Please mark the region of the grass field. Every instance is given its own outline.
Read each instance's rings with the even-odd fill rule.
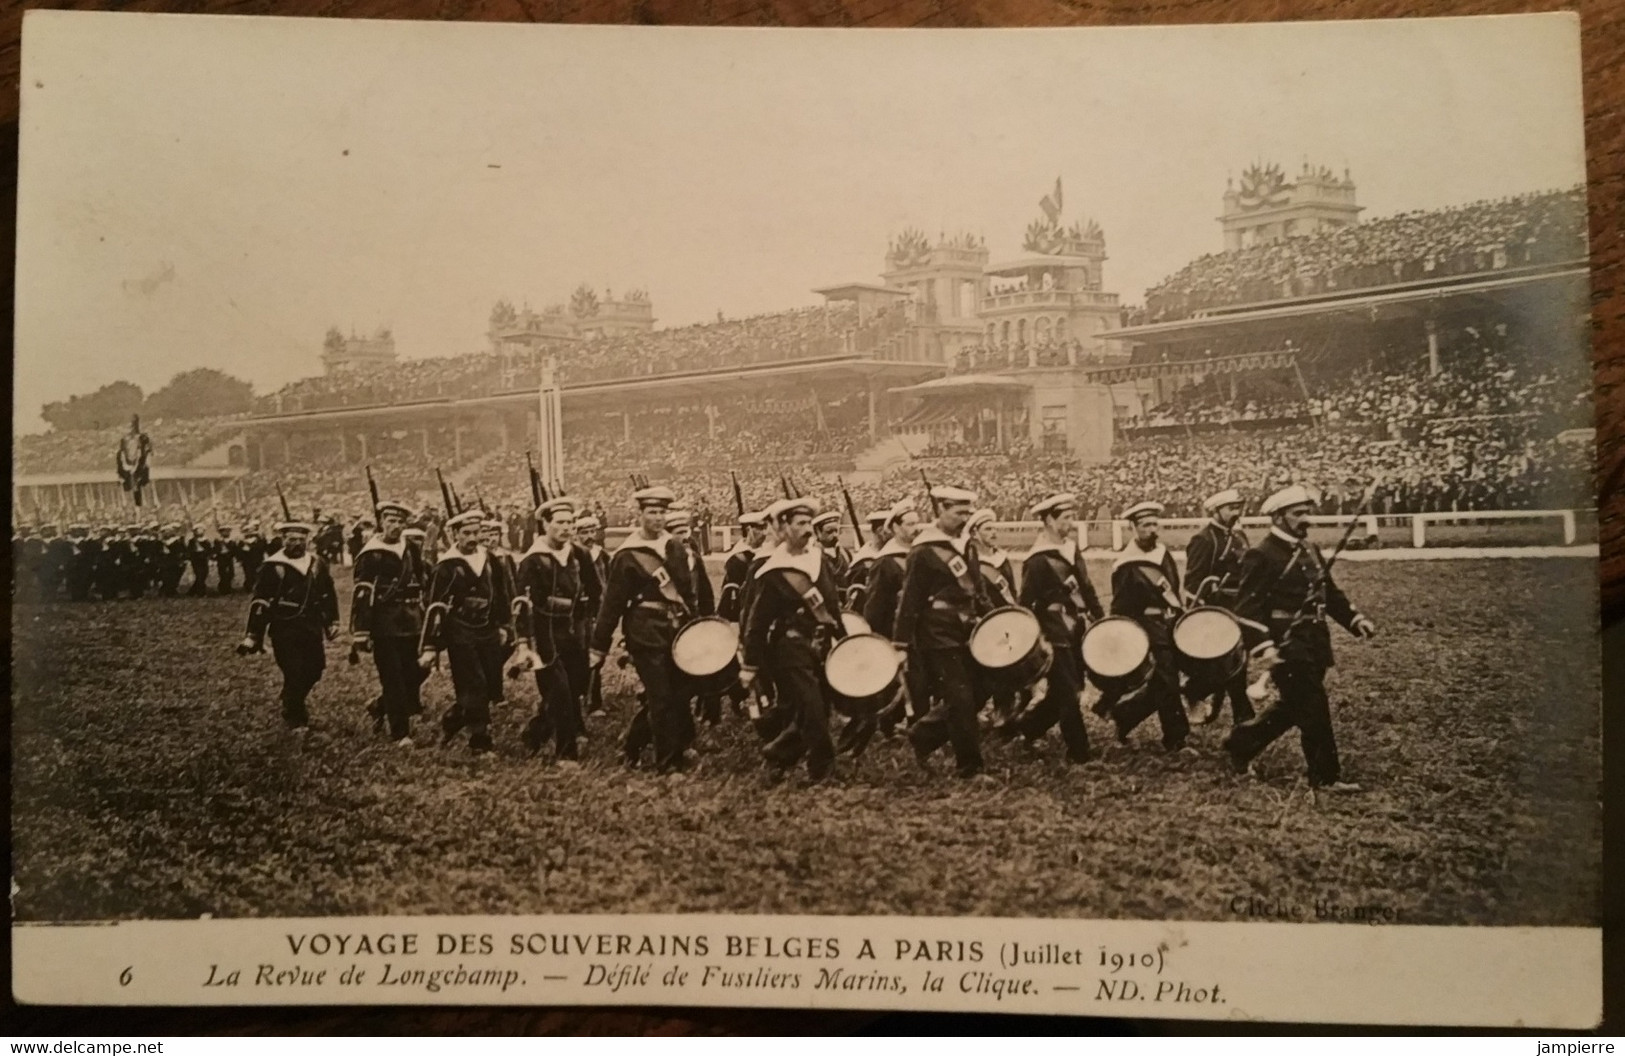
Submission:
[[[13,788],[14,914],[23,920],[453,913],[720,912],[923,914],[1230,919],[1236,897],[1383,907],[1406,923],[1589,924],[1598,921],[1600,881],[1599,659],[1593,562],[1501,559],[1424,565],[1400,561],[1341,566],[1338,579],[1383,634],[1367,645],[1337,633],[1340,664],[1329,679],[1346,776],[1367,786],[1366,795],[1311,801],[1301,783],[1302,755],[1290,734],[1262,757],[1264,780],[1232,777],[1217,749],[1226,721],[1195,731],[1201,758],[1168,758],[1158,747],[1154,719],[1123,747],[1089,715],[1100,762],[1068,769],[1055,736],[1036,749],[988,745],[992,784],[921,774],[903,741],[879,743],[835,785],[763,784],[754,735],[738,720],[702,734],[703,765],[695,775],[675,780],[620,768],[614,743],[630,707],[628,683],[614,674],[610,718],[596,721],[579,771],[522,757],[516,733],[535,702],[534,684],[509,683],[511,703],[497,714],[498,757],[482,764],[426,735],[405,753],[375,737],[362,710],[375,691],[370,665],[348,668],[337,645],[311,703],[318,731],[302,742],[280,729],[272,662],[232,656],[247,601],[240,597],[17,607],[14,613]],[[437,672],[424,687],[431,719],[450,701],[449,681]]]

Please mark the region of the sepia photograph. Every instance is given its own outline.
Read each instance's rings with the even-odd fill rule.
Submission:
[[[599,917],[862,918],[1003,919],[1077,921],[1293,925],[1362,940],[1376,927],[1598,929],[1601,892],[1600,652],[1586,201],[1577,20],[1565,15],[1139,29],[896,31],[636,29],[33,12],[24,34],[13,426],[12,914],[17,932],[63,923],[305,920],[281,956],[333,941],[312,918]],[[590,953],[546,926],[463,957]],[[946,940],[887,948],[895,960],[982,962]],[[721,953],[667,931],[652,956]],[[999,952],[1001,967],[1049,963],[1043,946]],[[1192,986],[1179,1014],[1225,1015]],[[202,986],[224,984],[224,960],[199,957]],[[865,975],[845,991],[905,989]]]

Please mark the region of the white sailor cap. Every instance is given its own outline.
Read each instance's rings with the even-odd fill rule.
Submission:
[[[968,520],[966,526],[966,530],[973,530],[983,524],[992,522],[996,520],[995,511],[990,508],[982,508],[975,511]]]
[[[506,526],[505,522],[500,519],[492,517],[485,517],[482,521],[482,530],[494,530],[501,531],[505,530]]]
[[[685,508],[673,507],[668,510],[666,522],[667,529],[672,529],[692,526],[692,514]]]
[[[380,520],[385,516],[391,514],[397,515],[404,519],[411,517],[411,510],[404,502],[393,500],[389,500],[378,503],[377,515]]]
[[[1031,513],[1040,517],[1057,513],[1064,509],[1076,509],[1077,502],[1074,493],[1059,492],[1049,495],[1031,506]]]
[[[652,486],[635,491],[632,497],[635,504],[641,508],[652,508],[665,509],[670,507],[676,500],[675,493],[669,488],[662,486]]]
[[[569,507],[572,511],[579,510],[582,505],[581,501],[577,498],[573,496],[563,495],[558,495],[553,497],[550,501],[554,503]]]
[[[534,514],[538,522],[547,521],[558,511],[565,510],[574,513],[575,505],[567,498],[554,498],[543,502],[535,508]]]
[[[766,524],[768,517],[763,511],[750,511],[740,514],[738,521],[739,525],[743,527],[760,527]]]
[[[841,520],[841,514],[839,510],[835,508],[831,508],[815,515],[812,520],[812,525],[816,528],[832,522],[837,523]]]
[[[1260,512],[1265,515],[1272,515],[1292,507],[1303,505],[1313,505],[1316,500],[1310,489],[1302,485],[1294,484],[1276,491],[1267,497],[1260,506]]]
[[[403,529],[402,534],[404,538],[425,539],[428,533],[423,529],[412,525]]]
[[[864,518],[865,522],[873,528],[883,526],[889,521],[892,515],[892,510],[888,509],[870,511]]]
[[[582,515],[576,519],[575,526],[579,529],[595,529],[601,527],[601,520],[594,514],[589,512]]]
[[[941,485],[930,488],[929,496],[938,503],[947,504],[974,504],[978,497],[977,493],[958,487],[947,485]]]
[[[308,522],[290,521],[276,523],[273,530],[280,534],[293,533],[313,534],[316,527]]]
[[[1165,508],[1163,504],[1152,501],[1146,501],[1135,504],[1122,512],[1122,518],[1131,522],[1146,516],[1161,516],[1164,512]]]
[[[778,500],[768,506],[765,512],[771,520],[781,523],[795,514],[804,513],[810,516],[815,516],[818,512],[818,503],[810,497],[797,497]]]
[[[483,527],[484,518],[483,513],[476,509],[462,512],[447,519],[444,527],[450,532],[466,526]]]
[[[1244,500],[1238,489],[1230,488],[1210,495],[1203,501],[1202,505],[1204,512],[1212,512],[1223,506],[1242,504]]]
[[[911,499],[903,499],[894,504],[887,513],[886,524],[893,525],[907,514],[918,512]]]

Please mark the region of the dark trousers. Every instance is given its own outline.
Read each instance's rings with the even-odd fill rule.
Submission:
[[[1272,677],[1279,691],[1279,699],[1265,707],[1255,718],[1237,725],[1224,743],[1227,750],[1242,763],[1249,762],[1288,730],[1297,726],[1311,786],[1330,785],[1340,780],[1340,765],[1324,681],[1325,670],[1313,664],[1282,664],[1273,670]]]
[[[190,596],[201,596],[205,593],[209,567],[209,562],[206,557],[190,562],[194,580],[189,592]]]
[[[1233,724],[1239,724],[1251,720],[1256,714],[1247,692],[1248,683],[1245,667],[1244,669],[1222,689],[1212,694],[1212,715],[1215,720],[1222,710],[1226,697],[1230,703]]]
[[[571,690],[575,724],[578,731],[584,728],[583,714],[589,695],[595,687],[596,681],[586,648],[580,644],[581,639],[573,636],[569,644],[561,644],[561,656],[565,666],[565,672]]]
[[[223,559],[217,562],[218,582],[218,593],[227,594],[232,592],[234,583],[235,563],[229,559]]]
[[[499,683],[502,677],[503,647],[499,638],[494,636],[463,642],[451,641],[446,648],[456,699],[442,722],[443,729],[450,735],[465,727],[474,727],[476,731],[488,728],[490,722],[491,684],[493,680]]]
[[[556,756],[560,759],[577,759],[580,717],[578,703],[570,676],[572,662],[563,654],[552,663],[534,674],[540,698],[536,715],[529,721],[523,739],[528,750],[537,752],[550,735],[555,739]]]
[[[1173,751],[1183,746],[1189,733],[1189,722],[1181,698],[1175,654],[1171,646],[1154,644],[1151,651],[1154,664],[1153,671],[1143,691],[1123,699],[1114,709],[1114,718],[1121,734],[1125,736],[1153,713],[1158,716],[1163,746]]]
[[[916,649],[909,663],[923,665],[933,701],[929,711],[909,730],[909,737],[917,752],[930,753],[947,743],[952,743],[958,775],[971,777],[983,769],[977,718],[979,703],[968,646],[950,648]]]
[[[655,769],[660,772],[682,768],[683,754],[692,741],[692,716],[688,714],[679,686],[680,676],[671,658],[669,648],[658,650],[635,648],[629,650],[635,669],[644,688],[642,702],[633,717],[623,746],[629,761],[640,759],[644,746],[653,745]]]
[[[1048,686],[1045,696],[1033,704],[1016,718],[1015,727],[1021,735],[1032,741],[1040,739],[1054,726],[1059,725],[1069,761],[1078,763],[1087,762],[1090,756],[1090,745],[1087,730],[1082,718],[1079,697],[1083,685],[1073,643],[1052,643],[1053,659],[1047,677]]]
[[[805,757],[809,776],[816,780],[826,776],[832,768],[835,750],[829,727],[828,707],[823,695],[819,654],[806,639],[784,638],[770,645],[767,659],[773,670],[777,696],[776,707],[787,712],[789,723],[763,750],[769,765],[788,769]]]
[[[380,679],[382,712],[387,721],[391,739],[398,740],[409,735],[411,716],[421,711],[419,694],[423,673],[417,662],[417,640],[410,637],[374,637],[372,641],[372,655]]]
[[[324,637],[320,627],[309,621],[289,620],[273,621],[268,626],[268,635],[275,660],[283,676],[281,698],[283,718],[290,728],[307,726],[309,719],[306,701],[309,693],[321,678],[325,669]]]

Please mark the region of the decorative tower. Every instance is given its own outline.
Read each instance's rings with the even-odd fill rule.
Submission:
[[[1289,183],[1280,165],[1255,163],[1243,172],[1239,189],[1229,180],[1223,199],[1224,214],[1220,216],[1225,250],[1238,250],[1252,245],[1339,229],[1356,223],[1363,208],[1355,203],[1355,186],[1346,168],[1340,179],[1327,167],[1312,167],[1305,163],[1296,181]]]

